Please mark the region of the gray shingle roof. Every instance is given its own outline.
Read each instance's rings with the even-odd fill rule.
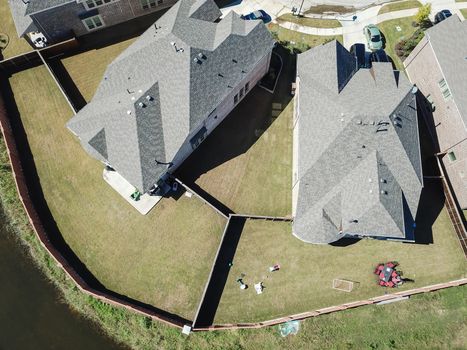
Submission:
[[[463,119],[464,125],[467,129],[467,21],[461,21],[457,15],[454,15],[439,23],[426,31],[425,34],[428,38],[435,53],[440,66],[455,102]]]
[[[390,63],[374,63],[372,69],[357,69],[354,57],[339,43],[335,41],[310,50],[298,56],[299,97],[298,142],[298,191],[293,229],[295,235],[304,241],[315,243],[330,243],[347,235],[352,236],[390,237],[402,239],[412,239],[413,225],[423,184],[415,97],[411,92],[412,87],[405,77],[394,72]]]
[[[30,16],[25,15],[28,8],[28,4],[26,4],[21,0],[8,0],[12,16],[18,36],[20,37],[26,33],[33,31],[37,31],[37,27],[33,22]]]
[[[270,52],[274,42],[267,29],[260,21],[245,21],[232,12],[218,23],[213,23],[221,14],[213,0],[182,0],[177,3],[135,42],[109,65],[92,101],[68,122],[68,127],[79,136],[83,146],[91,155],[103,161],[107,161],[134,186],[146,193],[167,170],[167,165],[156,165],[155,159],[161,162],[171,162],[190,133],[201,127],[205,119],[243,78],[245,73],[253,69],[260,59]],[[146,107],[140,108],[137,102],[143,102]],[[97,136],[103,128],[106,134]],[[146,96],[151,96],[151,101],[146,100]]]
[[[62,5],[68,3],[72,2],[76,2],[76,0],[29,0],[29,3],[27,9],[26,14],[30,14],[42,11],[47,9],[50,8]],[[15,0],[18,1],[23,1],[21,0]]]

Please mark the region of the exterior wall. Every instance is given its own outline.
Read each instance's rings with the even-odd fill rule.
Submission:
[[[433,102],[435,109],[432,114],[433,118],[434,128],[439,146],[439,152],[444,153],[455,152],[456,161],[450,161],[448,156],[443,157],[443,161],[448,176],[452,185],[458,201],[462,208],[467,208],[467,129],[458,110],[454,99],[445,100],[437,83],[444,78],[442,71],[439,65],[434,52],[426,36],[407,59],[404,63],[408,75],[410,80],[417,85],[421,92],[425,97],[429,96]],[[449,87],[449,81],[447,83]]]
[[[271,51],[270,53],[262,58],[257,64],[254,69],[249,72],[245,77],[218,106],[215,111],[205,118],[204,123],[190,133],[172,161],[173,165],[170,169],[170,173],[173,173],[194,150],[193,149],[190,143],[191,138],[204,126],[207,130],[207,136],[220,124],[235,107],[239,103],[243,100],[248,93],[252,90],[263,76],[268,72],[272,53]],[[247,82],[251,83],[248,91],[241,100],[239,97],[238,103],[234,103],[234,96],[239,93],[240,89],[244,87]]]
[[[295,217],[298,198],[299,188],[298,174],[299,154],[298,150],[299,138],[299,128],[300,94],[300,79],[298,75],[296,77],[296,87],[294,99],[293,125],[293,152],[292,175],[292,216]]]
[[[87,30],[80,17],[85,16],[88,12],[95,11],[101,16],[104,26],[96,30],[102,29],[134,18],[155,12],[168,7],[174,4],[177,0],[164,0],[164,3],[154,8],[147,9],[143,9],[140,0],[120,0],[88,11],[82,3],[73,2],[31,15],[34,22],[42,33],[52,42],[62,40],[74,36],[81,36],[91,32]]]

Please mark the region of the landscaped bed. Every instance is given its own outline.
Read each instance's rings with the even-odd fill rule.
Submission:
[[[275,20],[280,21],[278,22],[284,21],[298,24],[299,25],[318,28],[335,28],[343,26],[338,20],[332,19],[311,18],[309,17],[299,17],[290,13],[282,15]]]
[[[189,319],[194,316],[219,243],[225,220],[195,197],[190,198],[183,196],[178,199],[163,199],[147,216],[143,216],[134,209],[102,179],[102,164],[92,158],[83,150],[78,141],[64,125],[73,114],[46,69],[42,66],[12,75],[10,82],[34,159],[44,196],[60,231],[69,246],[102,284],[108,289]]]
[[[379,15],[390,12],[403,10],[417,8],[421,7],[422,5],[419,1],[415,0],[409,0],[405,1],[400,1],[393,3],[388,3],[382,6],[378,14]]]
[[[8,0],[0,0],[0,33],[5,33],[9,38],[9,42],[7,47],[3,50],[0,53],[3,57],[5,59],[28,52],[34,49],[27,43],[25,39],[19,38],[13,21],[8,3]]]
[[[389,56],[393,59],[397,69],[403,71],[404,69],[403,64],[399,57],[395,54],[395,45],[402,40],[410,38],[415,32],[418,28],[413,26],[412,24],[415,20],[415,17],[406,17],[397,19],[385,21],[377,25],[385,37],[386,43],[385,50]]]
[[[233,262],[215,319],[215,324],[228,323],[256,322],[348,302],[360,300],[393,292],[458,279],[467,276],[467,264],[445,209],[442,209],[433,226],[433,244],[406,244],[398,242],[371,240],[363,240],[347,246],[315,245],[307,244],[292,236],[290,223],[256,220],[247,220],[242,232]],[[377,285],[377,277],[372,273],[379,262],[398,261],[404,277],[413,279],[415,283],[406,283],[397,289],[385,289]],[[356,282],[351,293],[331,289],[332,281],[336,278],[344,279]],[[260,296],[255,293],[254,283],[263,282],[264,290]],[[240,289],[237,280],[244,274],[243,281],[250,287],[245,290]],[[280,271],[269,272],[268,268],[276,264],[280,264]]]

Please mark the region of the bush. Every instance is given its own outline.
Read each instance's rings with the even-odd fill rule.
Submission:
[[[402,59],[406,58],[408,56],[421,40],[424,36],[424,31],[420,29],[419,29],[408,39],[406,40],[402,40],[397,43],[394,48],[397,56]]]
[[[426,27],[428,23],[431,23],[429,19],[429,16],[431,12],[431,4],[429,3],[426,4],[420,7],[415,17],[416,22],[422,27]]]

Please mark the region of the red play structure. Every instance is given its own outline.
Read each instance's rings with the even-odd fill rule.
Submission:
[[[374,272],[379,278],[379,282],[378,280],[379,285],[385,287],[394,288],[398,286],[403,284],[404,281],[401,277],[401,272],[396,270],[398,263],[396,262],[389,262],[385,263],[380,263],[376,268]]]

